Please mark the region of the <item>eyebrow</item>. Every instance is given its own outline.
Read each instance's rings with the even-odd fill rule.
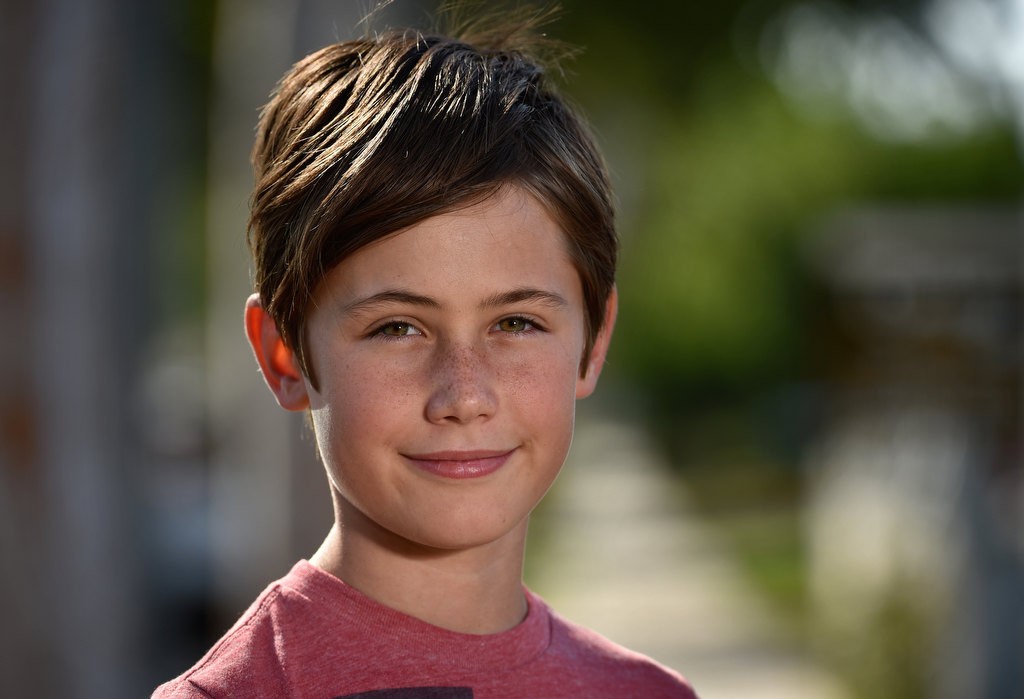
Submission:
[[[343,310],[346,313],[354,313],[368,310],[381,305],[397,303],[436,309],[441,308],[441,304],[433,298],[399,289],[381,291],[368,297],[358,299],[346,305]]]
[[[525,302],[537,302],[553,308],[562,308],[568,306],[567,300],[562,296],[556,293],[535,288],[523,287],[504,292],[493,294],[482,301],[481,308],[493,308]]]
[[[404,304],[439,310],[443,305],[434,298],[401,289],[389,289],[354,301],[344,306],[343,313],[357,313],[366,311],[378,306],[389,304]],[[534,302],[554,308],[563,308],[569,305],[564,297],[556,293],[535,288],[524,287],[502,292],[493,293],[480,303],[481,308],[494,308],[526,302]]]

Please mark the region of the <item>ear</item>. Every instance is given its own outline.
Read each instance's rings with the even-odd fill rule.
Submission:
[[[604,365],[614,328],[615,321],[617,316],[617,289],[613,286],[606,303],[604,319],[602,326],[596,337],[588,359],[586,363],[586,371],[577,379],[576,388],[576,399],[588,397],[595,390],[599,376]]]
[[[283,409],[294,411],[305,410],[309,405],[309,399],[304,378],[294,354],[282,339],[273,320],[263,307],[258,294],[253,294],[247,300],[245,307],[245,328],[248,339],[267,385]]]

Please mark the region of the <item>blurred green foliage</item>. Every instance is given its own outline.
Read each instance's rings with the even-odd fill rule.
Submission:
[[[621,313],[609,369],[650,388],[660,411],[683,412],[711,396],[753,396],[781,382],[808,378],[808,333],[813,319],[814,295],[801,260],[802,243],[820,216],[847,203],[888,200],[1014,199],[1020,196],[1021,164],[1010,125],[1000,125],[962,138],[913,144],[885,143],[870,136],[837,104],[830,119],[809,120],[792,107],[757,61],[761,33],[791,1],[643,4],[569,2],[557,33],[586,47],[572,67],[571,90],[593,119],[617,177],[622,201],[623,254],[620,275]],[[886,11],[912,24],[922,2],[847,3],[854,11]]]
[[[160,91],[169,105],[159,130],[159,138],[169,144],[159,166],[161,174],[151,264],[155,271],[155,297],[159,315],[169,323],[201,323],[205,310],[208,271],[206,265],[207,243],[206,233],[208,128],[212,84],[216,4],[199,0],[188,0],[180,3],[156,3],[147,9],[153,13],[152,25],[160,28],[157,33],[166,63],[173,66],[174,79],[166,82]]]

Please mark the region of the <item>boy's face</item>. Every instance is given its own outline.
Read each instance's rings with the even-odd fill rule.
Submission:
[[[507,188],[480,204],[432,218],[357,251],[331,271],[320,288],[307,323],[309,355],[320,387],[301,378],[301,388],[310,407],[320,450],[336,493],[375,526],[416,544],[447,549],[464,548],[491,542],[525,526],[526,517],[555,479],[570,446],[576,400],[592,392],[604,358],[612,322],[601,332],[584,379],[579,372],[584,345],[584,304],[579,277],[567,253],[562,232],[538,200],[516,188]]]

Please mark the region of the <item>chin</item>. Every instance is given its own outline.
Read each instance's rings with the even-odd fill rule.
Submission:
[[[458,551],[491,546],[505,540],[520,540],[520,529],[525,535],[525,526],[528,518],[528,514],[513,521],[495,518],[492,512],[485,517],[466,516],[462,517],[446,517],[444,522],[433,522],[433,526],[413,532],[403,538],[425,547],[445,551]]]

